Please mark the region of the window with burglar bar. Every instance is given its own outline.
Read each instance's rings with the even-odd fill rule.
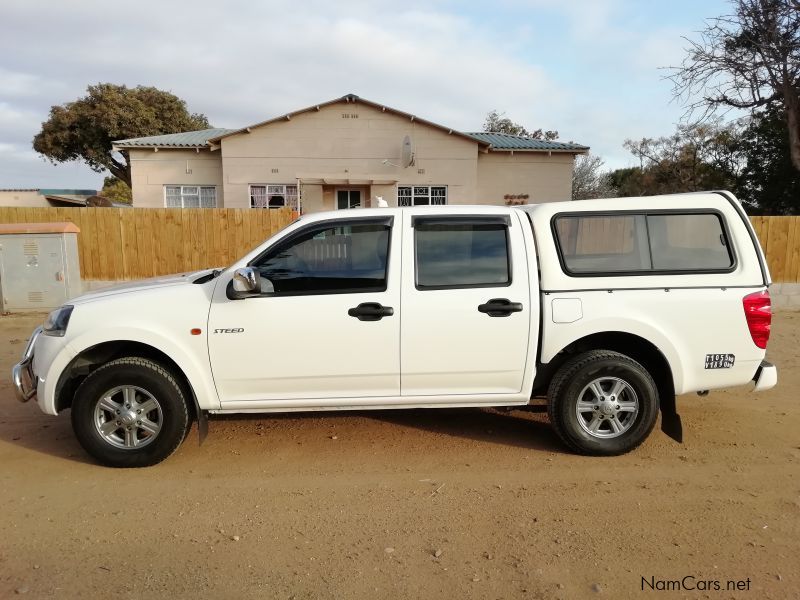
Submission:
[[[165,207],[170,208],[215,208],[217,204],[216,201],[216,188],[213,186],[188,186],[173,185],[169,186],[165,186]]]
[[[250,199],[252,208],[281,208],[286,206],[296,208],[298,204],[298,189],[296,184],[267,184],[263,185],[250,185]]]
[[[442,205],[447,205],[447,186],[398,186],[398,206]]]

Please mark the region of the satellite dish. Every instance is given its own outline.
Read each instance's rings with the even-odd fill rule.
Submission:
[[[411,140],[410,136],[406,135],[403,140],[402,148],[401,153],[401,158],[400,165],[404,168],[414,165],[414,154]]]

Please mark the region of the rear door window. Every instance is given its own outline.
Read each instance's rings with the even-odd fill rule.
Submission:
[[[507,224],[499,222],[449,222],[439,219],[430,221],[420,220],[414,224],[415,240],[416,282],[418,289],[441,289],[465,287],[496,287],[509,285],[511,281]]]

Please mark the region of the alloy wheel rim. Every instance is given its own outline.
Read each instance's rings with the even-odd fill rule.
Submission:
[[[112,388],[102,395],[95,407],[93,422],[96,430],[105,441],[115,447],[127,450],[133,450],[145,447],[154,441],[161,430],[163,423],[163,413],[158,400],[150,393],[142,388],[135,386],[125,385]]]
[[[627,432],[635,423],[639,410],[639,403],[637,395],[633,387],[624,380],[614,377],[600,377],[593,380],[582,389],[578,396],[575,409],[578,422],[583,431],[596,438],[607,439],[615,438]]]

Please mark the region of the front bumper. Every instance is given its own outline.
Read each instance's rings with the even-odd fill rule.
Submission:
[[[42,332],[42,327],[37,327],[32,334],[25,349],[21,361],[12,368],[12,378],[17,399],[23,403],[28,401],[36,396],[38,383],[38,378],[33,371],[33,359],[35,342]]]
[[[776,366],[766,361],[762,360],[761,364],[757,370],[753,378],[755,385],[754,391],[763,391],[773,388],[777,383],[777,370]]]

